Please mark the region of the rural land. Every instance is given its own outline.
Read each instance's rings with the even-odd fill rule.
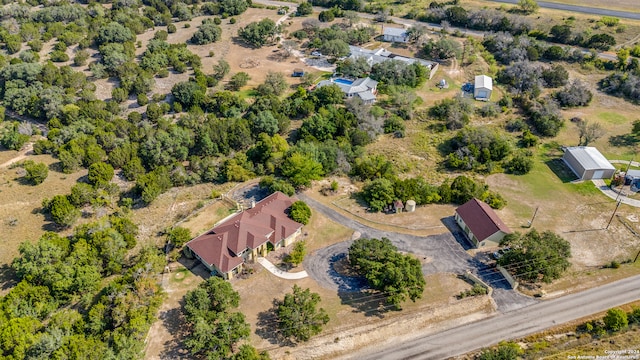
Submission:
[[[290,2],[266,0],[52,0],[6,1],[0,9],[0,360],[43,359],[212,359],[216,360],[373,359],[511,360],[516,359],[640,358],[640,5],[636,0],[299,0]]]

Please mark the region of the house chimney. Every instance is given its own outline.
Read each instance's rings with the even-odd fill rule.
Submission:
[[[255,199],[254,201],[252,198],[251,203],[251,207],[249,208],[254,208],[256,205]]]

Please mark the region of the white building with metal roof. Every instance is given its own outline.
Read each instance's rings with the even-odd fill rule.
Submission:
[[[492,91],[492,78],[488,76],[484,75],[479,75],[475,77],[474,90],[474,98],[477,100],[489,101],[491,97]]]
[[[574,147],[568,147],[566,148],[562,159],[567,165],[576,175],[580,179],[584,180],[595,179],[607,179],[612,177],[615,173],[616,169],[595,147],[578,146]]]
[[[386,27],[383,30],[383,40],[387,42],[408,43],[408,35],[406,30],[402,28]]]

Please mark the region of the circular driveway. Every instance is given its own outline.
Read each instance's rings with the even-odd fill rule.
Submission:
[[[494,268],[471,256],[465,250],[472,248],[468,241],[455,222],[452,216],[441,220],[451,230],[446,233],[429,236],[419,236],[378,230],[353,220],[314,200],[303,194],[298,194],[298,198],[304,201],[316,211],[321,212],[332,220],[350,228],[359,233],[366,238],[388,238],[401,251],[410,253],[421,259],[423,274],[428,275],[439,273],[463,274],[466,270],[474,273],[494,289],[492,296],[501,312],[508,312],[537,302],[537,300],[527,297],[512,289],[504,277]],[[323,287],[340,292],[356,292],[366,288],[366,282],[360,278],[348,277],[340,274],[334,268],[334,264],[345,257],[353,240],[349,240],[331,245],[306,256],[303,265],[309,276],[318,282]]]

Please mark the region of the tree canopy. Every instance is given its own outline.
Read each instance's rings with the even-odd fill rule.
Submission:
[[[402,309],[400,304],[408,299],[414,301],[422,297],[426,283],[422,271],[421,263],[410,255],[405,255],[399,252],[389,239],[362,238],[356,240],[349,248],[349,262],[353,269],[361,276],[365,277],[369,285],[374,289],[379,291],[385,296],[387,303],[398,309]]]
[[[541,233],[534,229],[525,234],[515,233],[505,238],[504,244],[512,248],[496,261],[519,278],[525,280],[535,282],[550,282],[561,277],[563,272],[569,268],[571,264],[568,260],[571,256],[571,246],[569,242],[551,231],[545,231]]]
[[[294,284],[292,293],[286,294],[283,300],[274,300],[277,328],[282,338],[298,341],[307,341],[313,336],[319,334],[322,330],[322,326],[329,322],[329,317],[323,308],[316,308],[321,300],[319,294],[310,292],[310,289],[303,289]]]
[[[266,18],[258,22],[253,22],[238,30],[238,34],[242,40],[252,47],[259,48],[274,40],[276,35],[280,30],[273,20]]]
[[[192,356],[229,360],[238,358],[239,354],[247,354],[258,353],[253,348],[246,345],[235,354],[236,344],[249,337],[250,329],[243,314],[239,312],[233,312],[239,305],[239,294],[231,287],[230,283],[216,276],[212,276],[201,284],[195,289],[190,291],[185,295],[183,309],[190,331],[184,342],[185,346]]]

